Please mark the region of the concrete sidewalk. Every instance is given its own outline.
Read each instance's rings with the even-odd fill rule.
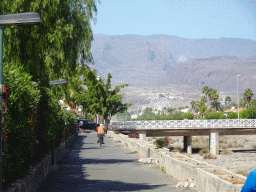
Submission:
[[[133,152],[124,147],[116,147],[117,143],[107,136],[105,138],[105,144],[101,148],[97,142],[96,131],[84,131],[83,133],[79,133],[78,138],[67,154],[58,162],[58,169],[49,173],[47,177],[36,192],[49,192],[66,191],[83,192],[92,191],[103,192],[126,191],[154,191],[158,192],[167,191],[175,192],[184,191],[196,191],[192,189],[180,188],[175,187],[178,181],[164,173],[155,165],[138,163],[139,156]]]

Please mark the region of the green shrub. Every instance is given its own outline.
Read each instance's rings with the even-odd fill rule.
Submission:
[[[233,148],[233,143],[229,142],[227,147],[229,148]]]
[[[175,114],[171,116],[171,120],[183,120],[184,118],[183,114]]]
[[[214,113],[210,113],[210,114],[206,116],[206,119],[227,119],[227,118],[226,114],[225,116],[223,112],[212,112]]]
[[[225,145],[221,145],[220,144],[219,149],[227,149],[227,146]]]
[[[250,119],[256,119],[256,106],[252,106],[254,107],[251,107],[247,110],[246,115],[247,118]]]
[[[195,117],[193,113],[189,112],[185,113],[183,115],[185,119],[194,119],[194,117]]]
[[[166,173],[166,168],[165,167],[161,167],[161,171],[164,173]]]
[[[139,135],[136,133],[132,133],[128,134],[128,137],[131,138],[135,138],[139,139]]]
[[[165,147],[169,145],[169,139],[165,137],[166,138],[162,138],[156,139],[157,140],[153,143],[155,144],[157,148],[161,148]]]
[[[171,147],[170,150],[172,152],[176,152],[181,153],[182,149],[183,148],[178,147],[174,148],[175,147]]]
[[[36,142],[36,137],[34,133],[34,129],[36,125],[36,107],[39,103],[40,93],[37,88],[36,84],[32,84],[32,78],[29,74],[25,72],[22,66],[17,64],[11,63],[5,63],[3,70],[3,82],[10,91],[8,101],[7,111],[3,112],[3,121],[2,125],[3,131],[7,136],[3,143],[5,147],[3,147],[2,158],[3,168],[2,172],[4,181],[3,186],[14,180],[30,168],[30,165],[34,155],[34,146]]]
[[[239,118],[242,119],[247,119],[248,118],[247,115],[247,109],[245,109],[240,112],[239,113]]]
[[[229,119],[237,119],[238,117],[238,113],[236,112],[229,112],[227,116]]]
[[[202,158],[207,159],[217,159],[217,157],[216,156],[209,153],[203,156],[205,157]]]
[[[220,155],[232,155],[233,153],[234,152],[228,149],[224,149],[226,150],[221,151]]]
[[[200,150],[199,153],[200,154],[202,155],[205,154],[209,153],[209,149],[208,148],[204,148]]]

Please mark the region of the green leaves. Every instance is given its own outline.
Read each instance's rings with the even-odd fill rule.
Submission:
[[[85,106],[87,107],[87,111],[94,115],[98,114],[102,116],[106,119],[110,118],[115,114],[119,112],[125,111],[131,105],[126,103],[122,104],[121,100],[123,96],[118,94],[121,88],[128,86],[128,84],[117,86],[112,90],[111,89],[111,79],[112,77],[110,73],[107,76],[106,84],[102,79],[97,80],[96,70],[92,71],[88,70],[85,77],[86,77],[86,84],[88,88],[88,92],[86,94],[86,100],[85,102],[89,105]]]

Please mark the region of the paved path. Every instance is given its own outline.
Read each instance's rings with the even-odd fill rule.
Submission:
[[[105,137],[105,145],[101,148],[96,141],[96,132],[92,131],[86,131],[78,134],[78,138],[70,149],[70,152],[63,156],[63,157],[58,163],[58,171],[51,171],[48,175],[37,191],[38,192],[56,192],[60,191],[87,192],[92,191],[103,192],[126,191],[140,191],[144,192],[153,191],[160,192],[164,191],[177,192],[184,191],[191,192],[195,190],[187,188],[177,188],[175,187],[178,181],[164,173],[155,165],[138,163],[139,155],[124,147],[116,147],[117,143],[108,137]]]

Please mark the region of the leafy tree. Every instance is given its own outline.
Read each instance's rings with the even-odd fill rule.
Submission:
[[[4,63],[9,63],[12,61],[24,65],[25,71],[32,75],[32,80],[38,82],[40,81],[40,85],[48,86],[49,80],[54,80],[62,78],[68,75],[75,70],[77,64],[77,60],[79,57],[84,61],[92,61],[90,50],[91,42],[93,38],[90,22],[91,19],[95,19],[94,15],[97,11],[95,1],[91,0],[84,1],[78,0],[71,1],[61,0],[47,0],[43,1],[39,0],[32,1],[12,0],[11,2],[7,0],[3,0],[1,4],[1,15],[24,12],[31,12],[31,11],[39,13],[42,20],[41,25],[27,25],[6,27],[4,31],[4,40],[3,44],[4,48],[4,52],[3,57]],[[18,6],[13,6],[15,4]]]
[[[185,119],[194,119],[194,114],[190,112],[186,112],[188,113],[184,113],[183,115]]]
[[[214,113],[210,113],[210,114],[206,116],[206,119],[227,119],[227,116],[222,113],[224,112],[212,112]]]
[[[88,88],[88,89],[85,102],[87,103],[87,107],[86,110],[92,114],[94,115],[98,114],[102,116],[104,118],[106,126],[106,130],[107,132],[109,122],[110,122],[112,116],[118,113],[118,112],[122,112],[128,109],[131,105],[132,104],[122,103],[121,100],[124,96],[118,94],[121,88],[128,86],[128,84],[124,84],[119,86],[115,86],[115,87],[112,91],[111,88],[111,81],[112,75],[111,77],[110,72],[107,77],[106,84],[102,79],[98,80],[96,79],[97,75],[96,74],[96,70],[92,71],[88,70],[85,77],[86,77],[86,84]]]
[[[13,129],[9,138],[11,142],[8,153],[15,154],[11,161],[18,161],[17,166],[26,169],[31,161],[35,156],[31,158],[31,148],[35,142],[35,136],[32,136],[31,132],[37,136],[42,135],[38,138],[39,144],[45,143],[44,149],[48,148],[47,144],[51,139],[54,133],[57,137],[62,137],[62,133],[63,117],[68,119],[67,129],[72,128],[74,121],[74,117],[71,113],[67,118],[68,111],[65,116],[57,102],[58,99],[65,98],[74,104],[74,93],[78,84],[77,77],[80,76],[77,66],[77,61],[80,57],[80,65],[87,68],[87,63],[93,62],[90,50],[91,42],[93,38],[90,22],[91,19],[95,19],[94,15],[97,11],[95,1],[93,0],[74,0],[70,1],[62,0],[35,0],[31,1],[17,0],[2,0],[0,11],[1,15],[11,14],[25,12],[38,12],[43,22],[39,25],[6,26],[4,31],[3,48],[3,59],[4,69],[8,66],[11,70],[10,73],[14,78],[9,86],[11,90],[9,101],[12,101],[8,107],[9,112],[6,113],[6,118],[5,122],[7,127]],[[63,78],[68,79],[68,85],[59,85],[53,88],[52,92],[57,95],[52,94],[49,88],[49,81]],[[6,166],[11,175],[17,175],[23,169],[17,168],[15,174],[9,165],[15,165],[15,162],[10,162]],[[31,81],[39,82],[39,94],[36,88],[31,85]],[[23,69],[18,72],[13,70],[23,65]],[[34,121],[28,119],[27,114],[33,115]],[[4,82],[8,84],[7,80],[4,77]],[[34,131],[31,130],[31,126],[34,126]],[[22,75],[18,73],[22,71]],[[32,142],[30,140],[34,137]],[[11,141],[16,138],[14,142]],[[20,141],[17,137],[20,137]]]
[[[246,89],[243,95],[244,99],[247,103],[247,108],[250,108],[250,103],[253,95],[254,95],[253,91],[249,88],[247,89]]]

